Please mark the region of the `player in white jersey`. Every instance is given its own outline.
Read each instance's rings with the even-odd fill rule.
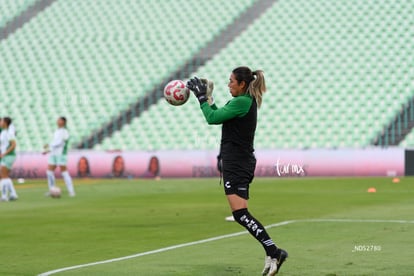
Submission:
[[[48,170],[46,171],[47,175],[48,184],[49,190],[55,186],[55,178],[54,171],[58,165],[70,196],[72,197],[76,195],[75,194],[71,176],[70,176],[66,166],[67,162],[67,156],[69,137],[69,133],[66,127],[66,117],[59,117],[57,122],[58,129],[55,131],[52,142],[44,146],[45,152],[43,153],[50,153],[48,161]]]
[[[16,132],[15,127],[13,123],[11,123],[8,128],[9,133],[10,133],[16,137]],[[12,194],[16,194],[14,187],[14,185],[8,185],[9,194],[12,195]],[[17,200],[17,196],[16,198],[11,197],[10,200]]]
[[[15,189],[12,181],[9,175],[11,169],[16,158],[15,150],[16,146],[16,141],[14,133],[14,129],[10,131],[9,127],[12,121],[10,117],[4,117],[0,122],[1,131],[0,136],[0,156],[1,160],[0,163],[1,179],[0,183],[1,189],[1,201],[17,200],[18,196]]]
[[[12,122],[8,128],[8,131],[14,135],[15,137],[16,135],[15,127],[13,123]]]

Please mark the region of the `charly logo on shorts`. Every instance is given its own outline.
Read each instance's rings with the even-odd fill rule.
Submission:
[[[227,181],[225,184],[226,189],[227,188],[231,188],[230,181]]]

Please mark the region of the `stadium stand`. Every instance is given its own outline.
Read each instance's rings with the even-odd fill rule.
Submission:
[[[404,147],[410,147],[410,148],[414,147],[414,130],[412,130],[405,138],[401,143],[400,145]]]
[[[234,5],[228,1],[199,1],[190,5],[185,0],[173,1],[109,1],[72,0],[70,1],[57,1],[26,24],[11,36],[0,42],[0,74],[2,78],[0,90],[8,92],[1,101],[1,114],[13,116],[18,133],[25,133],[19,137],[19,150],[40,150],[45,141],[49,140],[55,126],[54,121],[59,115],[64,115],[68,118],[73,144],[124,110],[160,80],[188,59],[201,47],[216,36],[229,23],[251,4],[254,0],[243,0]],[[197,20],[193,20],[187,15],[193,12],[197,14]]]
[[[36,0],[2,0],[0,6],[0,28],[2,28],[3,27],[15,17],[29,6],[33,4]]]
[[[411,131],[409,131],[399,145],[403,147],[410,148],[414,148],[414,128],[411,128]],[[414,125],[414,97],[411,101],[411,107],[408,111],[405,117],[408,118],[406,117],[413,119],[409,124],[412,126]],[[409,121],[407,120],[400,120],[395,127],[396,131],[394,132],[404,132],[403,128],[404,130],[405,121]],[[399,127],[398,123],[402,124]]]
[[[414,1],[356,1],[303,0],[299,1],[278,1],[227,47],[192,75],[207,77],[216,83],[216,99],[223,105],[228,98],[226,85],[230,69],[241,64],[265,70],[267,79],[268,92],[265,96],[255,143],[257,148],[365,147],[372,145],[373,141],[394,118],[403,104],[414,96],[414,72],[411,61],[414,57],[414,31],[411,18],[414,11]],[[106,139],[95,149],[145,149],[176,148],[195,149],[216,148],[220,128],[206,126],[195,100],[181,107],[172,107],[161,101],[113,136]]]

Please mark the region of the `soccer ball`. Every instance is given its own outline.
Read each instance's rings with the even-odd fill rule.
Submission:
[[[164,91],[164,97],[169,104],[176,106],[182,105],[187,102],[188,98],[189,100],[190,92],[188,88],[187,88],[185,83],[181,80],[172,80],[165,86]]]
[[[60,198],[61,196],[61,189],[59,187],[53,186],[55,187],[50,188],[49,193],[50,191],[50,196],[53,198]]]

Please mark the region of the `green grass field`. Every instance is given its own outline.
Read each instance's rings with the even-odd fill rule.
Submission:
[[[142,180],[94,180],[76,180],[77,198],[68,198],[65,191],[61,200],[43,197],[46,190],[45,180],[33,180],[17,186],[20,199],[16,202],[0,203],[0,238],[1,242],[0,259],[0,275],[33,275],[60,268],[106,260],[238,232],[243,230],[237,223],[224,221],[224,217],[230,215],[226,200],[217,179],[164,179],[160,181]],[[301,178],[285,179],[256,179],[251,187],[250,211],[266,225],[287,221],[296,220],[288,224],[270,228],[269,232],[278,245],[289,250],[290,257],[281,270],[280,275],[413,275],[414,243],[414,178],[402,178],[400,183],[392,183],[391,178],[327,178],[323,179]],[[70,270],[56,275],[260,275],[264,256],[261,246],[248,234],[236,236],[115,262]],[[365,191],[370,187],[376,187],[378,193],[370,194]],[[324,219],[350,219],[350,221],[330,221]],[[406,220],[409,222],[394,222],[389,220]],[[307,221],[311,219],[320,219],[320,221]]]

